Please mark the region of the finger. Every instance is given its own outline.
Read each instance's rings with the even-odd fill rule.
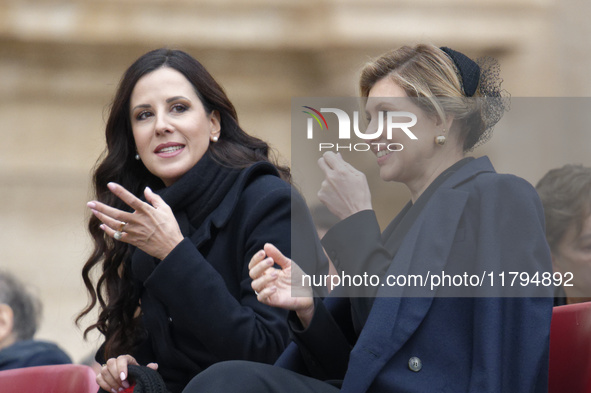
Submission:
[[[325,152],[323,156],[327,165],[334,170],[335,169],[336,169],[342,164],[343,160],[338,156],[334,153],[329,151],[330,152]]]
[[[324,153],[326,155],[325,159],[327,163],[332,169],[334,171],[342,172],[354,170],[354,169],[349,163],[345,161],[339,153],[338,155],[331,152]],[[330,155],[326,154],[331,153]]]
[[[272,258],[266,258],[258,264],[253,267],[249,272],[249,275],[253,280],[258,278],[263,275],[268,268],[272,267],[275,263]]]
[[[115,230],[122,231],[127,224],[126,222],[119,220],[113,218],[97,210],[93,209],[92,208],[92,212],[102,223]]]
[[[133,194],[120,185],[110,181],[107,185],[111,192],[133,209],[137,211],[146,211],[150,208],[154,208],[150,205],[142,201]]]
[[[126,381],[128,374],[128,369],[127,367],[128,363],[128,359],[125,355],[121,355],[123,356],[120,356],[116,359],[117,367],[118,374],[117,375],[118,379],[121,381],[121,385],[125,387],[122,382],[128,382]]]
[[[271,299],[269,298],[274,295],[277,291],[277,287],[275,286],[271,286],[269,287],[264,289],[260,292],[259,292],[257,296],[257,300],[262,303],[264,303]]]
[[[104,390],[108,392],[110,392],[117,393],[118,389],[115,389],[110,383],[105,380],[105,378],[101,372],[100,371],[97,375],[96,380],[97,384]]]
[[[167,206],[167,205],[161,197],[157,194],[152,191],[151,188],[147,187],[144,190],[144,195],[146,199],[146,201],[156,209],[160,207]]]
[[[318,165],[323,172],[324,172],[325,176],[328,176],[332,169],[327,163],[325,159],[322,156],[319,160],[318,158]]]
[[[150,363],[146,365],[148,366],[147,367],[152,369],[153,370],[157,371],[158,369],[158,364],[156,363]]]
[[[266,254],[265,254],[264,250],[260,250],[254,254],[251,259],[249,263],[248,268],[251,269],[265,258]]]
[[[291,263],[291,260],[283,255],[272,243],[267,243],[264,245],[264,249],[267,256],[273,259],[273,261],[277,264],[283,269],[290,267]]]
[[[329,195],[329,193],[326,193],[322,188],[317,194],[317,196],[320,202],[330,210],[330,205],[331,207],[330,200],[327,195]]]
[[[251,283],[251,287],[252,287],[254,291],[260,294],[268,287],[272,286],[276,281],[278,276],[277,272],[275,268],[270,268],[269,271],[262,275]]]
[[[98,227],[102,230],[111,238],[115,238],[117,231],[116,231],[105,224],[102,224]],[[129,234],[125,232],[121,232],[119,236],[116,240],[124,242],[127,242],[127,239]]]
[[[110,390],[114,389],[117,390],[121,387],[117,362],[115,358],[108,359],[105,367],[101,370],[101,374],[105,382],[110,386]]]
[[[332,187],[332,183],[328,181],[328,177],[327,179],[323,180],[319,189],[318,194],[322,193],[324,193],[322,194],[331,192],[326,190],[330,190],[334,187]]]
[[[96,216],[96,212],[97,212],[112,219],[117,220],[120,222],[127,222],[131,221],[132,217],[132,213],[123,211],[100,202],[96,201],[91,201],[86,204]],[[119,226],[115,226],[116,229]]]

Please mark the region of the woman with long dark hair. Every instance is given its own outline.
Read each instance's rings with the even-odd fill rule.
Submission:
[[[92,212],[88,227],[94,242],[94,249],[83,269],[83,278],[90,295],[89,305],[80,313],[79,320],[98,305],[98,320],[86,330],[98,329],[106,338],[96,357],[103,366],[96,380],[104,390],[113,391],[127,387],[127,365],[139,363],[158,370],[171,392],[180,391],[191,377],[215,362],[231,359],[247,359],[270,363],[281,353],[287,342],[286,311],[259,303],[248,274],[248,261],[267,242],[272,241],[285,253],[290,254],[291,198],[290,171],[270,158],[267,143],[246,133],[238,124],[236,111],[221,87],[198,61],[182,51],[158,49],[141,56],[124,74],[113,101],[106,127],[106,148],[94,172],[93,182],[96,198],[87,204]],[[94,268],[101,269],[96,285],[91,278]]]

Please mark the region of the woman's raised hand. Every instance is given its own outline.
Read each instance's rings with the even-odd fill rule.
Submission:
[[[130,387],[128,380],[127,382],[128,372],[127,365],[139,365],[135,358],[130,355],[122,355],[116,358],[111,358],[102,366],[100,371],[97,375],[96,380],[99,385],[103,390],[117,393],[122,390]],[[146,366],[154,370],[158,370],[158,365],[155,363],[150,363]]]
[[[257,299],[261,302],[272,306],[295,311],[305,327],[309,325],[314,311],[313,291],[311,287],[305,287],[302,278],[304,274],[300,267],[291,260],[283,255],[274,245],[268,243],[252,257],[249,264],[250,276],[253,280],[251,286],[257,295]],[[281,269],[274,268],[276,263]]]
[[[372,210],[370,190],[365,175],[346,162],[339,153],[327,152],[318,160],[318,164],[325,174],[325,178],[318,193],[318,197],[323,204],[325,204],[330,211],[342,220],[362,210]]]
[[[177,222],[171,209],[160,197],[147,187],[144,192],[147,202],[143,202],[123,187],[115,183],[109,183],[107,188],[135,211],[133,213],[120,210],[96,201],[88,202],[87,206],[91,209],[93,213],[102,223],[100,227],[106,234],[119,240],[128,243],[161,260],[165,258],[184,238]]]

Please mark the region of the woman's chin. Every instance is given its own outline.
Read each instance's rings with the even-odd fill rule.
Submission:
[[[381,180],[385,182],[393,182],[397,181],[396,178],[391,172],[385,171],[381,169],[379,175]]]

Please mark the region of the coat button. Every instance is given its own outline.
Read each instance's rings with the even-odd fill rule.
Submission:
[[[422,361],[417,357],[411,357],[408,362],[409,369],[415,372],[419,372],[422,368]]]

